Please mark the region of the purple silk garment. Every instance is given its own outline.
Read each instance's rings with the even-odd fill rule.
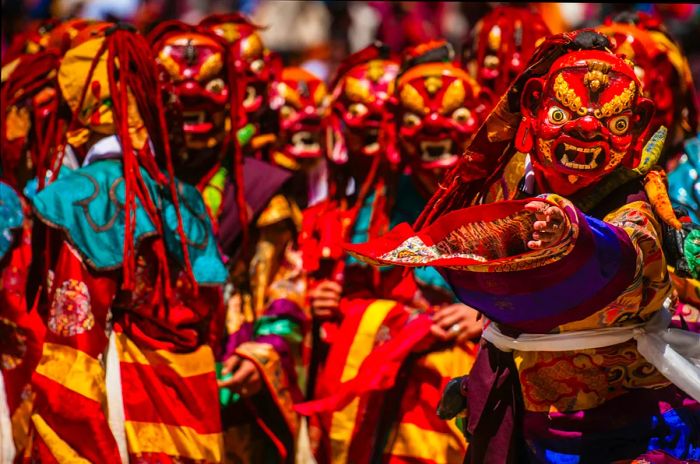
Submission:
[[[233,355],[238,346],[246,342],[253,341],[253,323],[249,322],[246,322],[241,325],[237,331],[227,336],[225,340],[223,353],[219,359],[226,359]]]
[[[270,317],[283,317],[291,319],[302,324],[308,323],[308,317],[300,307],[292,300],[285,298],[279,298],[270,302],[270,303],[265,311],[265,316]]]
[[[404,266],[430,265],[438,269],[459,299],[502,325],[509,332],[547,333],[564,323],[583,319],[612,303],[633,281],[636,269],[636,252],[627,234],[622,229],[586,215],[572,206],[565,206],[564,211],[578,227],[578,235],[571,249],[556,251],[557,255],[527,249],[522,237],[528,227],[521,213],[527,199],[480,205],[450,212],[418,232],[404,222],[383,236],[364,244],[346,244],[345,248],[355,256],[373,263]]]
[[[298,387],[298,378],[293,355],[290,351],[289,341],[279,334],[268,334],[255,337],[255,342],[271,344],[280,357],[281,365],[289,380],[291,393],[294,401],[303,401],[303,395],[301,391]],[[308,318],[301,308],[294,302],[288,299],[280,298],[271,302],[268,306],[265,312],[265,317],[273,317],[279,319],[288,319],[297,322],[302,327],[309,323]],[[303,327],[300,332],[306,332]]]
[[[284,358],[289,352],[287,342],[282,336],[270,334],[271,335],[256,336],[254,332],[254,323],[248,322],[244,322],[237,331],[229,335],[226,340],[224,351],[222,358],[224,359],[233,355],[237,347],[246,342],[253,341],[271,344],[281,356],[283,365],[286,361],[289,365],[292,361]],[[290,300],[284,299],[278,299],[270,303],[265,313],[265,317],[286,318],[299,323],[301,325],[308,323],[308,318],[297,304]]]
[[[246,322],[241,325],[239,330],[229,335],[226,339],[223,354],[219,359],[225,359],[233,355],[240,345],[247,342],[265,343],[271,345],[279,356],[281,365],[290,382],[291,393],[294,401],[303,401],[303,395],[298,386],[297,375],[292,354],[290,350],[289,342],[282,335],[270,334],[256,336],[254,323]],[[270,303],[265,312],[265,317],[281,319],[286,318],[303,325],[308,323],[308,318],[298,305],[291,300],[280,298]]]
[[[243,167],[244,189],[245,199],[248,206],[248,217],[251,222],[263,211],[272,197],[279,192],[282,187],[292,176],[292,172],[285,169],[257,159],[245,157]],[[235,187],[229,180],[224,189],[219,229],[219,243],[224,254],[231,258],[237,251],[237,242],[242,229],[239,218],[238,206],[235,197]]]
[[[279,335],[272,334],[255,337],[253,331],[254,323],[243,323],[239,330],[227,337],[223,351],[223,354],[218,358],[221,360],[226,359],[235,354],[237,348],[243,343],[250,342],[264,343],[272,346],[279,356],[281,365],[290,380],[291,393],[295,401],[303,401],[303,394],[297,386],[297,376],[292,357],[287,340]]]
[[[645,453],[637,458],[638,462],[642,463],[655,464],[698,464],[698,460],[683,460],[677,459],[662,451],[655,450]]]
[[[525,411],[522,429],[532,461],[563,462],[567,459],[576,462],[615,462],[628,460],[632,458],[654,457],[642,462],[663,463],[675,463],[696,462],[700,454],[697,447],[700,442],[698,426],[700,419],[700,406],[672,384],[658,389],[643,388],[633,389],[594,408],[565,413],[556,411],[540,412]],[[685,461],[681,456],[689,457]]]
[[[501,351],[489,342],[483,341],[481,347],[466,383],[468,410],[466,429],[469,445],[465,459],[465,464],[517,464],[523,462],[525,444],[522,438],[522,425],[523,405],[517,370],[511,353]]]
[[[636,254],[627,234],[618,228],[577,211],[580,229],[575,248],[568,254],[555,262],[533,269],[484,273],[444,268],[440,270],[458,298],[466,304],[482,312],[490,319],[518,332],[537,333],[547,333],[559,325],[582,319],[600,310],[616,299],[631,284],[636,268]]]

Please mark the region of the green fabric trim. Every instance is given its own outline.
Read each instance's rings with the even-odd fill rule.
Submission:
[[[221,207],[223,202],[223,195],[225,188],[226,182],[229,176],[229,170],[222,166],[214,175],[203,189],[202,194],[203,199],[213,217],[218,218],[221,211]],[[248,144],[255,134],[255,126],[249,123],[238,130],[236,135],[240,145],[244,146]]]
[[[239,143],[242,146],[249,144],[255,134],[255,127],[252,123],[248,123],[237,131],[236,135]]]
[[[684,244],[684,254],[690,269],[691,276],[696,279],[700,278],[700,229],[693,229],[686,238]]]
[[[221,167],[212,177],[209,182],[204,188],[202,192],[202,196],[205,203],[208,207],[213,217],[218,218],[223,200],[223,193],[225,188],[225,184],[229,174],[228,168]]]
[[[102,160],[76,170],[52,183],[34,197],[34,208],[39,218],[50,226],[63,230],[88,264],[95,269],[101,271],[120,268],[123,263],[123,247],[125,231],[125,187],[121,160]],[[219,284],[225,282],[227,274],[218,251],[204,204],[196,188],[187,184],[178,182],[177,187],[181,214],[194,276],[199,284]],[[177,230],[178,223],[176,210],[167,187],[160,186],[141,168],[141,175],[152,199],[158,207],[168,253],[183,265],[184,259]],[[157,234],[155,226],[137,198],[136,203],[134,242],[135,247],[145,238]]]
[[[280,336],[292,343],[301,343],[303,339],[300,329],[299,324],[285,318],[280,318],[263,316],[255,322],[253,330],[255,337],[270,335]]]
[[[240,395],[234,392],[228,388],[219,388],[219,401],[221,406],[225,407],[236,402],[240,400]],[[226,380],[232,377],[234,373],[230,373],[226,375],[222,375],[223,363],[219,362],[215,363],[216,376],[217,380],[221,381]]]
[[[468,426],[466,419],[462,417],[457,417],[454,419],[456,427],[461,431],[465,438],[469,439],[467,432],[467,424]]]

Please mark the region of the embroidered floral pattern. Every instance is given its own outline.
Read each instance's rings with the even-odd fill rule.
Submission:
[[[48,328],[55,334],[63,336],[72,336],[81,334],[91,329],[94,325],[94,317],[91,310],[90,297],[87,285],[84,282],[73,279],[69,279],[64,281],[55,293],[48,320]]]
[[[668,380],[649,364],[636,350],[636,341],[631,341],[624,344],[596,349],[565,352],[516,352],[515,360],[518,365],[526,410],[544,412],[554,409],[560,412],[568,412],[596,407],[611,399],[619,396],[632,389],[643,388],[658,388],[668,385]]]
[[[436,247],[432,246],[427,246],[420,238],[413,236],[404,241],[404,242],[395,249],[381,256],[379,259],[395,261],[399,263],[418,263],[427,262],[431,260],[438,259],[440,256]]]

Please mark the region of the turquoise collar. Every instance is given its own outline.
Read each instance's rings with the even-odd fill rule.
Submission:
[[[99,271],[113,270],[122,267],[125,229],[125,192],[122,162],[118,158],[96,161],[59,178],[36,195],[33,203],[36,215],[49,226],[65,231],[68,239],[90,266]],[[217,285],[225,282],[227,273],[218,251],[207,213],[197,188],[177,181],[178,198],[189,254],[195,278],[199,284]],[[141,175],[151,197],[157,205],[163,227],[163,233],[168,253],[183,265],[184,260],[177,230],[178,221],[175,207],[167,188],[156,183],[145,170],[141,168]],[[156,227],[137,198],[134,240],[135,249],[143,239],[158,234]]]

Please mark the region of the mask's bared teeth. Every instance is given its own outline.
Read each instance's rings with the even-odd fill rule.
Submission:
[[[365,146],[365,151],[371,153],[373,153],[379,150],[380,147],[378,142],[374,142],[370,144]]]
[[[561,148],[557,149],[557,153],[560,153],[559,162],[564,166],[568,168],[584,171],[597,169],[599,165],[599,156],[602,151],[602,147],[580,147],[567,143],[562,143]]]
[[[433,161],[452,156],[451,149],[452,145],[452,141],[448,139],[448,140],[433,142],[425,141],[420,144],[422,155],[421,157],[423,161]]]

